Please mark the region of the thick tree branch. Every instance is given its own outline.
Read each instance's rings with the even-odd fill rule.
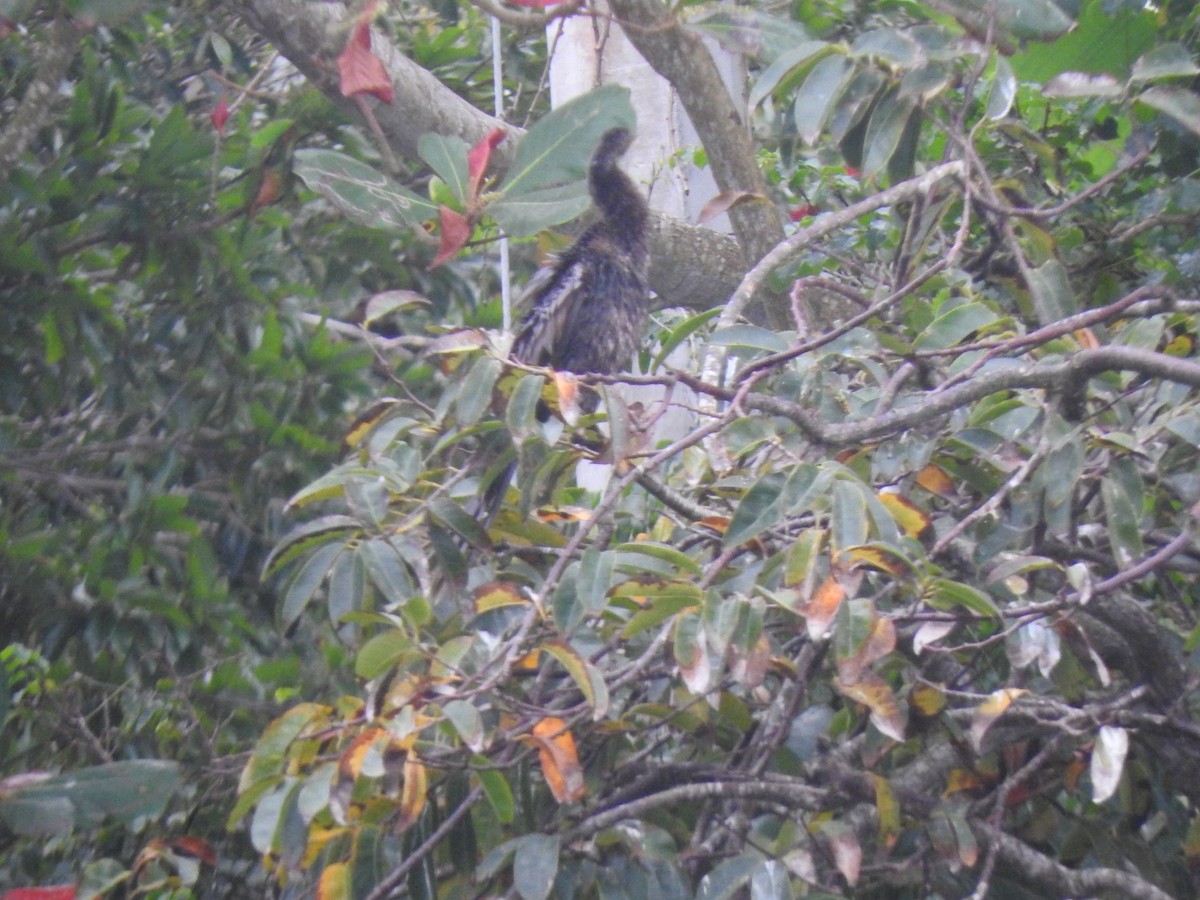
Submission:
[[[377,32],[371,44],[390,72],[396,95],[392,104],[366,100],[382,132],[392,149],[402,156],[417,159],[417,142],[427,132],[458,136],[472,145],[497,126],[507,128],[508,136],[492,156],[492,170],[501,175],[511,163],[517,141],[523,131],[477,109],[401,53]],[[659,295],[659,305],[704,309],[725,303],[745,269],[737,242],[727,236],[656,214],[651,223],[651,262],[649,276],[652,289]],[[336,62],[350,31],[345,4],[283,0],[249,0],[226,5],[291,61],[318,88],[351,119],[361,116],[357,105],[340,93]]]
[[[630,41],[653,68],[676,88],[680,99],[707,152],[714,177],[722,192],[746,191],[768,197],[769,189],[758,165],[754,146],[742,112],[732,99],[710,53],[698,35],[685,29],[660,0],[609,0]],[[772,204],[752,203],[739,205],[729,210],[730,219],[747,264],[759,260],[785,237],[781,219]],[[770,326],[780,329],[788,326],[789,310],[782,298],[776,298],[765,307]]]

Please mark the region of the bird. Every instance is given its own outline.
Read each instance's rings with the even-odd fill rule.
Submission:
[[[531,304],[520,323],[509,355],[515,362],[578,374],[613,374],[626,369],[638,345],[648,311],[649,293],[647,283],[649,206],[634,182],[617,164],[634,139],[628,128],[618,127],[604,132],[588,166],[588,190],[600,217],[561,255],[548,275],[531,283]],[[501,503],[517,464],[513,461],[487,486],[480,513],[485,526],[492,520]],[[594,409],[595,397],[583,404]],[[538,416],[544,420],[548,415],[543,409]]]

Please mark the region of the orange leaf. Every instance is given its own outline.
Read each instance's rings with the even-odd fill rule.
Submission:
[[[809,637],[815,640],[822,638],[828,631],[839,607],[846,596],[846,592],[835,575],[831,573],[818,588],[809,602],[800,611],[806,618]]]
[[[358,94],[371,94],[381,101],[390,104],[394,97],[394,87],[383,63],[372,51],[371,44],[369,17],[364,15],[355,25],[345,47],[338,58],[341,94],[348,97]]]
[[[583,772],[579,762],[573,737],[564,721],[555,717],[547,717],[536,723],[532,730],[532,736],[538,747],[541,767],[551,792],[559,803],[573,802],[582,799],[586,793]]]
[[[397,829],[402,832],[415,823],[425,807],[428,787],[428,777],[426,768],[420,761],[416,753],[410,750],[407,754],[403,768],[403,782],[400,799],[400,814]]]
[[[571,373],[555,371],[553,375],[553,383],[558,402],[558,410],[561,416],[566,423],[573,426],[579,421],[580,413],[577,378]]]
[[[943,468],[933,464],[927,464],[917,474],[915,480],[918,485],[933,494],[946,498],[952,498],[956,496],[955,486]]]
[[[1082,348],[1089,349],[1098,349],[1101,345],[1094,332],[1089,328],[1082,328],[1074,331],[1073,334]]]
[[[866,705],[870,711],[871,721],[881,733],[899,742],[904,742],[905,717],[890,686],[881,677],[867,671],[856,682],[848,684],[842,682],[840,678],[835,677],[834,684],[837,690],[850,699]]]
[[[477,197],[481,181],[487,167],[492,152],[503,140],[506,135],[506,129],[498,127],[492,130],[468,152],[468,202],[473,202]]]
[[[438,252],[430,266],[431,269],[436,268],[455,255],[466,243],[470,238],[472,227],[469,221],[460,213],[442,205],[439,210],[441,229],[441,236]]]

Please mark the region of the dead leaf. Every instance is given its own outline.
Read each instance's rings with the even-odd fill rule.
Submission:
[[[587,792],[573,737],[564,721],[555,717],[546,717],[535,724],[532,730],[532,738],[538,747],[540,764],[548,786],[558,803],[574,802],[583,798]]]

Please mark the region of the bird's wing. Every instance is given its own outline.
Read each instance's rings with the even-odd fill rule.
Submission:
[[[533,365],[551,365],[554,350],[560,343],[564,328],[580,299],[584,278],[584,264],[579,260],[574,260],[553,271],[547,283],[541,286],[513,344],[512,355],[517,361]]]

